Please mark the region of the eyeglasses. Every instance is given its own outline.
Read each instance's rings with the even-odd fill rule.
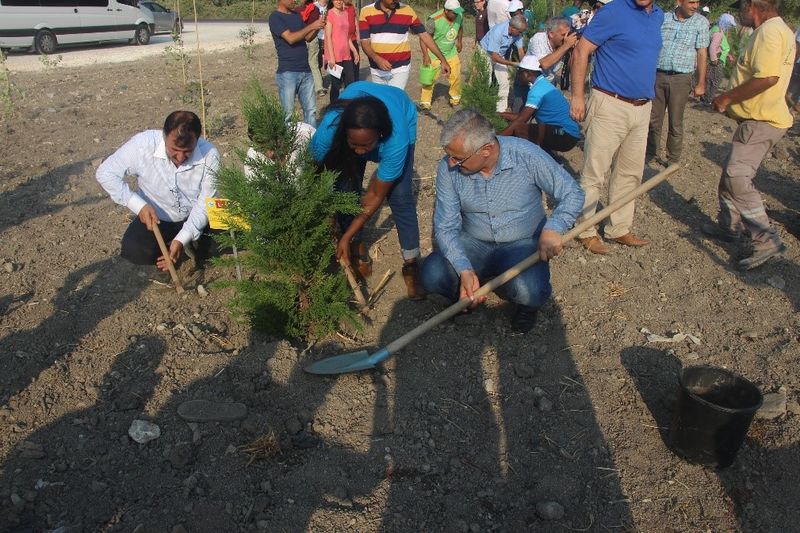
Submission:
[[[482,145],[477,149],[469,155],[459,160],[453,157],[448,154],[448,158],[455,164],[451,165],[456,168],[461,168],[464,163],[469,159],[476,155],[485,145]]]

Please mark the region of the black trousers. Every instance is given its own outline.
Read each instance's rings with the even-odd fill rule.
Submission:
[[[160,250],[154,233],[148,230],[137,216],[130,224],[122,238],[121,249],[121,257],[136,265],[155,265],[156,261],[162,254]],[[217,243],[211,235],[218,230],[211,230],[207,228],[194,246],[197,265],[200,266],[208,258],[218,253]],[[159,228],[167,247],[183,227],[184,222],[176,222],[160,221]]]
[[[340,91],[347,87],[351,83],[357,80],[357,67],[353,60],[347,60],[336,63],[343,68],[341,78],[337,78],[331,74],[330,101],[331,105],[338,99]]]

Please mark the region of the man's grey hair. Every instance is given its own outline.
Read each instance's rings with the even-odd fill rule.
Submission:
[[[515,15],[515,16],[511,18],[509,23],[511,28],[513,28],[519,31],[523,31],[527,29],[528,25],[526,20],[523,16],[519,15]]]
[[[463,147],[466,152],[474,152],[486,144],[493,143],[496,139],[495,129],[487,119],[476,110],[472,108],[464,108],[453,114],[444,125],[440,137],[440,142],[441,146],[446,147],[454,140],[458,138],[462,139]]]
[[[570,26],[570,21],[566,17],[558,16],[553,16],[548,19],[546,23],[546,31],[549,32],[555,31],[557,29],[562,26]]]

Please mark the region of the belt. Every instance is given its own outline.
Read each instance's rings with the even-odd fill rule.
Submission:
[[[651,101],[648,99],[632,99],[604,89],[600,88],[596,86],[593,86],[593,89],[617,99],[630,104],[634,106],[641,106],[646,104]]]
[[[657,72],[662,74],[669,75],[687,75],[692,73],[681,72],[672,70],[665,70],[657,69]]]

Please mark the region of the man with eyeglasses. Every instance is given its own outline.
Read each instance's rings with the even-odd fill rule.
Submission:
[[[539,250],[542,260],[496,290],[499,297],[517,304],[510,326],[515,333],[526,333],[534,327],[538,311],[551,295],[548,261],[562,250],[562,236],[573,224],[583,205],[584,193],[572,177],[541,149],[526,140],[510,137],[498,137],[488,120],[472,108],[457,111],[443,127],[440,140],[446,154],[439,163],[437,170],[435,211],[433,220],[436,250],[424,260],[421,271],[422,283],[427,292],[441,294],[453,300],[471,297],[482,284]],[[542,204],[542,191],[552,197],[557,205],[548,219]],[[483,302],[484,298],[473,299],[472,308]]]
[[[201,121],[195,113],[188,111],[174,111],[166,119],[162,130],[148,130],[136,135],[105,160],[98,168],[96,178],[115,203],[126,207],[136,215],[123,236],[120,255],[132,263],[139,265],[155,265],[162,271],[168,271],[168,262],[177,263],[188,246],[193,243],[196,261],[200,262],[212,254],[216,246],[207,229],[208,225],[205,198],[216,196],[215,178],[219,165],[219,152],[212,144],[201,137],[202,132]],[[169,258],[162,255],[152,231],[156,224],[168,246]],[[124,181],[125,176],[136,176],[138,186],[135,191]]]

